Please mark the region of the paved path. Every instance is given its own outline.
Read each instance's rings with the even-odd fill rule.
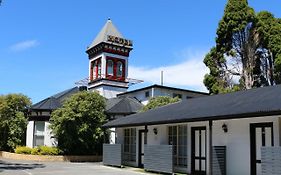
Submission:
[[[131,168],[119,168],[104,166],[100,163],[80,163],[58,162],[43,162],[23,161],[4,159],[0,158],[0,175],[141,175],[146,174],[139,169]]]

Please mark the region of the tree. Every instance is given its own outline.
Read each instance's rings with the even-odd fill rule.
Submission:
[[[204,62],[206,66],[210,68],[210,73],[205,76],[204,81],[205,85],[211,93],[221,93],[243,89],[249,89],[255,87],[273,85],[277,83],[280,72],[278,65],[279,61],[279,54],[273,54],[272,50],[278,50],[275,52],[280,53],[280,50],[271,48],[279,47],[280,43],[280,26],[279,19],[276,19],[267,12],[262,12],[256,15],[252,8],[248,6],[247,0],[228,0],[224,13],[217,30],[216,44],[205,57]],[[266,23],[269,18],[272,23],[268,24]],[[271,32],[270,36],[267,32],[272,30],[276,32]],[[275,42],[271,41],[271,38],[275,38]],[[268,30],[264,29],[267,27]]]
[[[66,154],[71,154],[75,155],[100,153],[104,134],[104,132],[101,127],[104,123],[106,119],[104,112],[105,110],[105,99],[96,92],[91,92],[83,91],[75,94],[70,97],[64,102],[62,107],[52,112],[50,121],[51,121],[50,127],[55,137],[58,141],[58,147]]]
[[[27,109],[30,107],[31,103],[30,99],[26,96],[21,94],[8,94],[10,95],[0,96],[0,148],[1,150],[12,151],[14,150],[16,146],[25,144],[25,133],[27,125],[28,120],[25,114]]]
[[[154,109],[158,107],[173,103],[180,101],[181,100],[177,97],[173,98],[166,96],[157,96],[159,97],[154,97],[149,100],[148,104],[143,107],[141,111],[143,112],[147,111],[151,109]]]

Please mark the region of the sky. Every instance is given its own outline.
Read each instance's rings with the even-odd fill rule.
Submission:
[[[131,87],[129,90],[160,83],[161,71],[164,71],[164,85],[201,91],[207,91],[203,84],[203,77],[208,71],[203,62],[204,56],[215,43],[216,30],[227,0],[217,0],[213,1],[201,0],[192,1],[184,0],[137,0],[133,1],[127,0],[109,0],[103,1],[83,0],[79,1],[69,0],[3,0],[0,10],[0,94],[21,93],[31,98],[34,103],[66,89],[74,87],[76,82],[88,76],[88,58],[85,51],[106,22],[109,17],[125,38],[133,40],[134,45],[129,58],[129,77],[142,80],[145,82]],[[257,11],[268,10],[277,17],[281,18],[281,0],[249,0],[249,5]]]

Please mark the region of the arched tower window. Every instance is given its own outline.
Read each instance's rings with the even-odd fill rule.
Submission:
[[[113,76],[113,61],[111,60],[107,60],[107,75]]]
[[[120,61],[118,61],[117,64],[117,77],[122,77],[123,75],[123,63]]]

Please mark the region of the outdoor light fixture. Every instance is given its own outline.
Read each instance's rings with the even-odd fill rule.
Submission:
[[[222,128],[225,133],[228,132],[228,128],[226,124],[224,123],[222,126]]]
[[[156,136],[158,132],[158,129],[156,128],[154,128],[153,131]]]

